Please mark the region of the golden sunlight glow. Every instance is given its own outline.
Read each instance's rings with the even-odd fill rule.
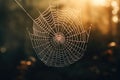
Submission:
[[[32,65],[32,62],[31,61],[27,61],[26,63],[28,66]]]
[[[111,42],[109,45],[109,47],[115,47],[117,45],[116,42]]]
[[[25,65],[26,63],[27,62],[23,60],[19,63],[22,65]]]
[[[92,0],[92,4],[98,6],[105,6],[106,4],[106,0]]]
[[[116,1],[112,1],[111,4],[112,7],[117,7],[118,5]]]
[[[113,16],[112,21],[116,23],[117,23],[119,19],[118,20],[118,16]]]
[[[112,9],[112,14],[117,14],[118,12],[118,11],[114,9],[113,11]]]
[[[112,20],[112,24],[115,24],[119,22],[119,18],[118,16],[120,8],[119,5],[119,0],[56,0],[59,1],[59,5],[60,5],[63,7],[61,8],[66,10],[68,8],[76,9],[80,11],[80,12],[77,13],[77,12],[72,16],[76,15],[79,16],[80,20],[82,20],[82,23],[86,25],[87,23],[87,25],[91,24],[95,24],[96,26],[94,27],[96,27],[100,30],[102,34],[109,34],[109,30],[112,29],[109,27],[113,27],[117,25],[112,25],[110,24]],[[40,8],[44,10],[45,9],[48,7],[48,4],[46,4],[50,2],[46,0],[40,0],[39,5]],[[68,14],[73,14],[73,11],[68,11]],[[103,14],[105,15],[100,15]],[[110,14],[111,13],[113,14]]]
[[[117,2],[116,1],[112,1],[111,4],[111,5],[113,8],[112,14],[117,14],[119,10],[119,6]]]

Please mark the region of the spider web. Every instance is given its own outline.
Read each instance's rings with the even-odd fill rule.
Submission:
[[[34,19],[30,16],[28,12],[23,8],[17,0],[15,0],[17,3],[27,14],[33,21],[33,33],[29,32],[30,40],[31,38],[32,45],[37,55],[43,63],[44,63],[49,66],[59,67],[63,67],[71,64],[79,60],[83,55],[86,49],[90,32],[90,28],[87,33],[82,24],[80,19],[75,14],[75,13],[77,10],[69,8],[65,9],[60,9],[55,5],[51,5],[42,13],[39,12],[40,14],[38,18]]]

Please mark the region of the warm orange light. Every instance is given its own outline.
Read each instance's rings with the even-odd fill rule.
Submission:
[[[112,1],[111,4],[112,7],[118,7],[118,3],[116,1]]]
[[[32,62],[31,61],[27,61],[26,63],[28,66],[32,65]]]
[[[116,42],[111,42],[109,45],[109,47],[115,47],[117,45]]]
[[[117,2],[116,1],[112,1],[111,4],[111,5],[113,8],[112,14],[114,14],[114,15],[118,13],[119,9],[119,6]]]
[[[93,0],[91,1],[93,5],[100,6],[105,6],[106,4],[106,0]]]
[[[20,63],[20,64],[25,65],[26,63],[26,61],[22,60]]]
[[[119,12],[115,9],[113,10],[112,11],[113,16],[114,15],[118,13]]]
[[[117,23],[119,19],[118,20],[118,16],[113,16],[112,21],[116,23]]]

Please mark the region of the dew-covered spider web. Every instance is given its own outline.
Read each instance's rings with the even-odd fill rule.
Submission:
[[[49,7],[42,13],[38,12],[41,14],[35,19],[33,19],[29,14],[20,4],[17,0],[15,0],[19,6],[23,9],[32,20],[33,22],[33,33],[32,33],[28,30],[32,45],[39,59],[45,64],[49,66],[58,67],[63,67],[71,64],[79,60],[83,55],[86,49],[89,37],[90,32],[90,28],[88,31],[84,28],[80,19],[75,13],[80,11],[74,9],[68,8],[65,9],[59,8],[60,7],[53,4],[49,5]]]

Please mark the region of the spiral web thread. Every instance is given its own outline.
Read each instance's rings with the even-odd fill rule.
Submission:
[[[74,9],[60,9],[55,5],[51,5],[42,13],[41,14],[39,11],[40,15],[38,18],[34,19],[30,16],[28,12],[23,8],[17,0],[15,0],[17,3],[27,14],[33,21],[33,33],[30,33],[29,31],[30,40],[31,38],[32,45],[37,55],[43,63],[44,63],[49,66],[59,67],[63,67],[71,64],[79,60],[83,55],[86,49],[88,41],[91,28],[87,31],[84,28],[82,24],[80,19],[74,14],[77,11]]]

